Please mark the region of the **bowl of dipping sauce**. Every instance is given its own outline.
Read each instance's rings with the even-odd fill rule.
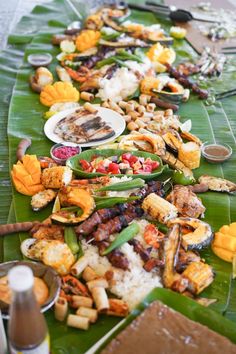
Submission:
[[[202,145],[201,152],[202,150],[202,154],[207,161],[211,163],[222,163],[229,159],[231,157],[232,153],[232,149],[229,145],[224,143],[216,144],[206,142]]]
[[[73,143],[59,143],[54,145],[53,145],[50,151],[51,156],[53,160],[59,164],[64,165],[66,164],[67,159],[71,157],[80,153],[81,152],[81,148],[80,146]]]
[[[37,53],[39,54],[33,54],[29,55],[27,59],[28,63],[32,65],[32,66],[36,68],[44,66],[48,66],[52,61],[52,55],[48,53],[41,53],[43,54]]]

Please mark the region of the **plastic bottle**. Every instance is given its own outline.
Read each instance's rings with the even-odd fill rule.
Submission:
[[[10,317],[8,325],[8,332],[10,352],[12,354],[49,354],[49,338],[47,326],[44,317],[40,312],[40,308],[36,300],[33,290],[34,279],[32,271],[29,267],[20,265],[11,269],[8,274],[9,285],[12,291],[12,301],[10,307]]]

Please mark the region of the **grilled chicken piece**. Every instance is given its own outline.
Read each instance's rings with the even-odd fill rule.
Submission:
[[[222,178],[218,178],[213,176],[206,175],[202,175],[199,179],[199,183],[203,183],[207,185],[209,189],[210,190],[220,192],[225,192],[231,194],[235,194],[236,192],[236,184],[228,180]]]
[[[56,240],[64,242],[64,227],[62,226],[51,224],[42,224],[38,223],[30,230],[30,234],[32,237],[37,239],[40,240],[44,239],[45,240]]]
[[[56,192],[51,189],[46,189],[46,190],[39,192],[36,194],[32,196],[31,202],[31,206],[33,210],[34,211],[38,211],[46,207],[56,196]]]
[[[176,207],[181,215],[189,217],[196,218],[200,217],[205,211],[206,210],[202,203],[200,198],[198,198],[196,194],[192,192],[191,188],[181,185],[175,185],[173,191],[170,193],[166,199]]]

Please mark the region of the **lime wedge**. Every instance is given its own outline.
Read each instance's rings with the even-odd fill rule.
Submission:
[[[56,198],[57,199],[55,199],[52,211],[52,213],[56,213],[56,212],[60,211],[61,207],[60,202],[58,194]]]

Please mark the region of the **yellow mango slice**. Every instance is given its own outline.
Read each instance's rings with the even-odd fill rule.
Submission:
[[[214,246],[220,247],[225,249],[236,253],[236,237],[234,237],[228,234],[222,234],[221,232],[217,232],[216,234],[215,232],[215,237],[213,242]]]
[[[215,254],[220,258],[228,262],[232,262],[234,255],[236,255],[236,253],[234,252],[229,251],[220,247],[215,247],[217,246],[212,245],[212,249]]]
[[[234,222],[230,224],[229,227],[229,234],[234,237],[236,237],[236,222]]]
[[[224,225],[219,229],[219,233],[220,232],[224,234],[229,234],[229,225]]]

